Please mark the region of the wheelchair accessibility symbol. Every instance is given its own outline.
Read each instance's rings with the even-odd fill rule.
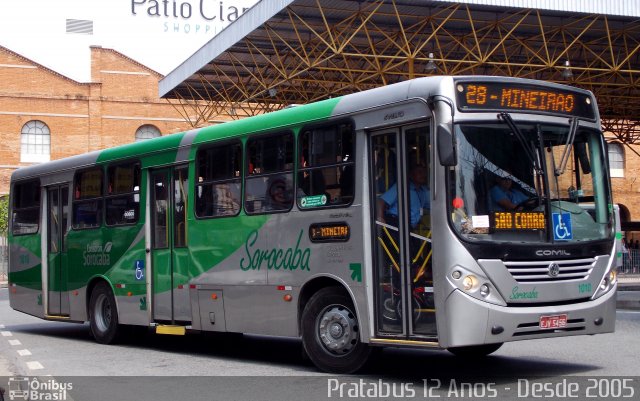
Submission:
[[[571,213],[552,213],[553,226],[554,240],[571,240],[572,238]]]
[[[142,260],[136,260],[135,263],[135,279],[139,281],[144,280],[144,261]]]

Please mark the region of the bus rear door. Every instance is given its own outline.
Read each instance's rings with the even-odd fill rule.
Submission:
[[[432,260],[430,214],[430,150],[429,125],[424,124],[391,129],[374,133],[370,140],[371,180],[374,208],[372,227],[376,329],[376,337],[391,337],[397,339],[436,339],[435,305],[433,295]]]

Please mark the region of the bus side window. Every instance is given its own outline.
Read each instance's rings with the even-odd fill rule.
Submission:
[[[137,161],[125,164],[113,165],[107,169],[107,193],[105,201],[105,221],[107,225],[121,225],[134,224],[138,222],[139,215],[140,187],[140,165]]]
[[[76,173],[74,184],[73,211],[73,220],[72,224],[74,229],[79,229],[99,227],[102,222],[102,207],[103,201],[102,197],[103,183],[103,173],[102,168],[98,167]]]
[[[195,206],[197,217],[213,217],[236,216],[240,211],[241,183],[240,171],[242,164],[242,148],[239,140],[231,143],[218,144],[199,150],[196,157],[196,161],[198,182],[196,183]]]
[[[40,196],[40,182],[37,180],[33,180],[15,184],[11,195],[13,208],[12,221],[12,231],[13,235],[20,235],[33,234],[38,232],[39,228]]]
[[[329,125],[315,126],[302,132],[300,136],[299,145],[300,162],[298,168],[297,194],[298,206],[302,209],[306,209],[329,206],[344,206],[350,204],[354,198],[355,176],[354,131],[351,123],[333,123]]]
[[[263,135],[252,137],[247,142],[246,162],[248,171],[253,167],[253,174],[245,179],[245,197],[244,202],[246,214],[255,214],[277,212],[284,212],[290,210],[293,204],[293,182],[294,138],[291,132]]]

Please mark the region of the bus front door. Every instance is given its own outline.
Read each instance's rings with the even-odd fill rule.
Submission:
[[[188,170],[187,166],[177,166],[175,167],[152,171],[150,176],[151,222],[152,307],[153,319],[159,322],[186,323],[191,321],[191,314],[188,285],[189,275],[189,260],[187,244],[187,212]]]
[[[61,185],[47,188],[47,265],[46,314],[52,316],[69,316],[69,294],[67,286],[67,256],[65,240],[68,224],[68,213],[69,189],[68,185]]]
[[[372,135],[370,140],[371,180],[374,208],[372,227],[374,274],[376,329],[376,336],[418,340],[434,340],[437,336],[433,292],[430,214],[431,195],[430,188],[430,148],[429,125],[417,125],[382,131]]]

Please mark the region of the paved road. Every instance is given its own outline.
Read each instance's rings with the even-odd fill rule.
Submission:
[[[249,336],[239,339],[216,336],[190,335],[183,337],[148,335],[140,335],[116,346],[97,345],[90,337],[87,325],[43,321],[9,309],[6,289],[0,289],[0,346],[0,376],[2,376],[2,359],[8,361],[13,374],[32,376],[52,375],[60,380],[76,381],[74,400],[122,399],[113,396],[115,391],[135,391],[137,400],[192,399],[297,399],[302,391],[310,399],[325,399],[332,376],[322,374],[301,357],[301,343],[296,340]],[[443,351],[383,350],[358,378],[401,382],[454,377],[493,380],[504,384],[515,383],[522,378],[593,377],[640,376],[640,350],[638,336],[640,332],[640,311],[618,311],[616,332],[612,334],[528,341],[505,344],[495,355],[481,364],[465,362]],[[189,392],[190,398],[172,396],[177,387]],[[142,398],[136,393],[145,388]],[[235,391],[245,391],[241,397]]]

